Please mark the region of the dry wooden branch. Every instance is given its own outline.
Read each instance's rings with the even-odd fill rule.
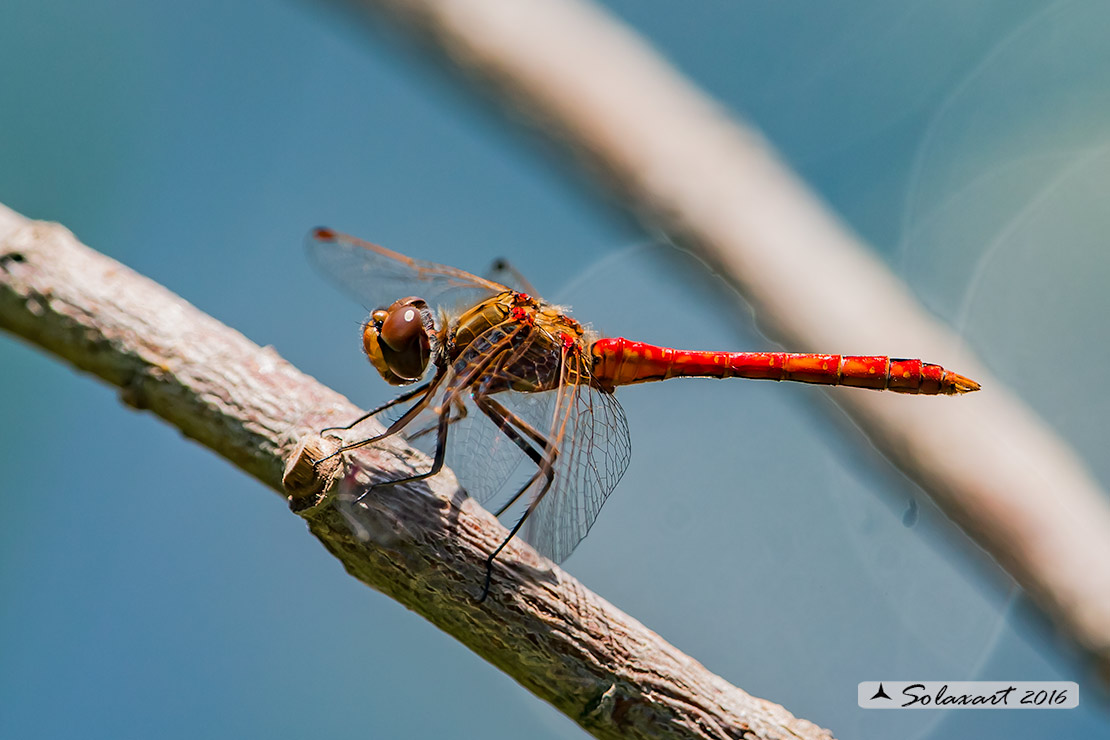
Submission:
[[[28,221],[0,204],[0,326],[120,388],[124,402],[153,412],[283,494],[283,474],[292,490],[291,505],[306,520],[312,533],[340,560],[351,575],[418,612],[598,737],[689,738],[831,738],[829,733],[773,704],[736,689],[594,594],[518,540],[511,543],[499,562],[490,598],[480,606],[473,600],[483,579],[485,558],[506,534],[495,518],[462,494],[448,471],[421,485],[386,489],[368,499],[357,520],[372,536],[369,546],[357,537],[334,503],[343,481],[328,492],[303,454],[331,445],[312,431],[358,415],[358,410],[343,397],[295,369],[270,348],[260,347],[151,281],[81,244],[61,225]],[[419,453],[394,442],[360,451],[341,476],[395,477],[412,473],[412,462],[424,461]]]
[[[745,295],[766,331],[789,350],[920,356],[968,375],[983,383],[983,392],[950,403],[846,392],[830,393],[883,453],[931,495],[945,512],[983,546],[1078,642],[1103,661],[1110,661],[1110,505],[1084,465],[1052,431],[962,348],[959,339],[925,312],[902,284],[797,180],[756,133],[740,125],[664,62],[636,34],[583,0],[355,0],[351,4],[389,12],[439,47],[446,56],[565,144],[636,212],[712,265]]]

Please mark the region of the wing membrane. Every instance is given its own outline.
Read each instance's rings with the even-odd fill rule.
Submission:
[[[587,385],[567,384],[558,392],[549,435],[556,442],[558,453],[554,467],[555,478],[551,487],[535,507],[524,526],[524,538],[538,550],[555,562],[561,562],[569,556],[589,531],[604,503],[627,469],[630,459],[631,445],[624,412],[615,396]]]
[[[375,244],[325,228],[316,228],[306,238],[306,249],[312,261],[322,273],[352,297],[369,309],[384,307],[403,297],[416,295],[432,305],[451,309],[475,304],[484,299],[508,290],[504,285],[449,266],[411,258]]]

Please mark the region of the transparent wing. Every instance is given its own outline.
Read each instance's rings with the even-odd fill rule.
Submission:
[[[472,423],[459,430],[448,453],[448,464],[461,475],[469,494],[491,511],[496,512],[524,485],[537,469],[536,465],[512,439],[493,421],[476,407]],[[529,416],[550,419],[552,394],[524,394],[511,391],[496,395],[496,400],[519,413],[521,409],[526,409]]]
[[[473,402],[468,392],[454,397],[446,449],[446,465],[453,471],[469,495],[493,511],[525,482],[536,466],[513,441],[498,428]],[[426,411],[405,429],[405,438],[414,446],[429,456],[433,455],[437,440],[435,432],[437,419],[432,411]],[[449,390],[441,393],[433,407],[444,403],[451,394]],[[546,415],[550,420],[550,411]]]
[[[608,496],[616,486],[628,467],[631,450],[627,422],[619,402],[614,395],[583,384],[567,384],[560,391],[548,392],[557,397],[550,424],[550,436],[557,446],[558,454],[554,467],[555,476],[551,487],[535,507],[524,526],[524,538],[539,551],[557,563],[565,560],[587,534]]]
[[[508,290],[504,285],[445,265],[414,259],[372,243],[325,228],[316,228],[306,238],[306,249],[312,261],[322,273],[368,309],[384,307],[403,297],[418,296],[433,306],[442,306],[449,309],[473,305],[486,298]]]

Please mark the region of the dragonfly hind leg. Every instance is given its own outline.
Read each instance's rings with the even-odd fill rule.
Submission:
[[[512,497],[494,513],[498,518],[517,502],[526,491],[542,478],[546,479],[543,486],[507,536],[486,560],[486,570],[483,588],[477,602],[482,603],[487,598],[491,584],[493,561],[516,534],[550,488],[554,478],[554,465],[558,455],[558,449],[528,424],[511,413],[500,403],[485,396],[475,396],[475,405],[491,419],[502,433],[509,437],[539,468]],[[534,445],[544,449],[542,454]]]

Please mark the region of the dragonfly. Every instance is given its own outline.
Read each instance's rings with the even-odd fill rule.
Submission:
[[[488,555],[479,603],[489,595],[495,559],[517,534],[554,562],[563,562],[583,539],[629,465],[631,446],[627,421],[614,391],[620,386],[683,377],[768,379],[927,395],[956,395],[979,390],[978,382],[919,359],[802,353],[697,351],[668,348],[622,338],[604,338],[570,316],[568,309],[543,301],[520,274],[508,266],[506,284],[433,262],[415,259],[328,228],[316,228],[307,237],[308,253],[319,269],[353,297],[374,308],[362,326],[362,346],[371,364],[389,385],[410,387],[397,397],[341,427],[329,427],[319,433],[350,431],[369,418],[385,413],[393,418],[382,433],[342,445],[322,461],[398,434],[423,448],[432,458],[428,471],[373,484],[358,499],[377,488],[411,483],[434,476],[449,462],[469,494],[500,517],[519,511],[505,539]],[[526,470],[513,478],[522,462]]]

